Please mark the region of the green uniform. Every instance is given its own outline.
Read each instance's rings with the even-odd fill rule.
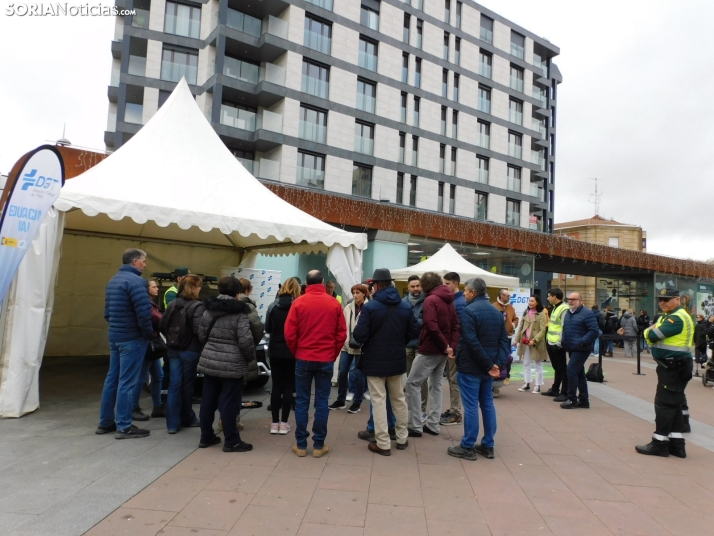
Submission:
[[[164,310],[167,310],[168,304],[172,301],[177,298],[178,290],[177,285],[172,285],[164,294],[163,298]]]
[[[687,412],[685,392],[687,384],[692,377],[693,362],[692,358],[694,327],[694,323],[690,315],[681,306],[670,313],[661,315],[656,324],[644,330],[644,337],[651,346],[653,357],[657,363],[658,384],[655,399],[656,431],[653,437],[659,441],[666,441],[671,438],[681,439],[684,426],[683,410]]]

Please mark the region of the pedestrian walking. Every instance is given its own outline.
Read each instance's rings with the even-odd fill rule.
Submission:
[[[524,385],[517,390],[522,392],[529,391],[532,378],[531,364],[534,364],[536,370],[535,385],[532,391],[533,394],[540,394],[543,383],[543,362],[548,358],[545,339],[548,322],[544,308],[539,296],[534,295],[529,298],[528,306],[521,320],[515,337],[518,344],[517,354],[523,361]]]
[[[567,367],[568,384],[567,399],[559,406],[564,409],[581,408],[586,409],[590,407],[587,383],[585,376],[584,364],[592,352],[594,342],[598,335],[598,326],[593,312],[583,306],[581,295],[575,291],[568,296],[568,303],[569,309],[565,314],[563,321],[562,346],[569,354],[569,361]]]

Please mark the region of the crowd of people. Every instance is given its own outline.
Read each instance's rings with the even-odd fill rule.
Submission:
[[[253,447],[241,439],[240,413],[245,380],[256,366],[256,345],[267,332],[272,379],[270,434],[290,434],[290,411],[295,411],[293,452],[300,457],[308,456],[308,440],[312,434],[312,457],[320,458],[330,451],[325,442],[330,411],[345,410],[356,415],[366,399],[370,405],[366,429],[357,433],[372,453],[390,457],[393,440],[397,450],[408,449],[410,438],[441,434],[441,426],[464,424],[464,434],[458,445],[447,448],[448,455],[464,459],[493,458],[497,419],[494,399],[509,381],[512,336],[524,368],[524,385],[518,390],[551,397],[564,409],[590,408],[585,367],[599,337],[608,328],[609,314],[584,307],[579,293],[564,294],[558,287],[547,291],[548,308],[537,294],[531,296],[523,316],[517,318],[507,289],[501,289],[491,304],[484,279],[474,278],[462,283],[458,273],[413,275],[407,282],[407,295],[401,297],[387,268],[376,269],[371,279],[350,288],[352,299],[343,305],[318,269],[308,272],[304,286],[297,276],[284,281],[262,324],[250,296],[251,282],[230,276],[219,279],[217,296],[200,301],[201,279],[184,268],[176,271],[177,284],[165,293],[163,314],[157,303],[158,287],[155,281],[142,279],[147,253],[137,249],[126,250],[119,273],[107,284],[105,314],[109,327],[110,364],[102,396],[98,434],[114,433],[117,439],[146,437],[151,433],[131,423],[149,419],[138,406],[139,393],[150,375],[154,417],[165,417],[169,435],[188,427],[201,427],[200,448],[222,443],[216,432],[224,431],[224,452],[249,452]],[[645,340],[661,349],[664,338],[661,317],[651,327],[646,312],[641,312],[648,326],[640,331],[640,320],[627,310],[619,321],[619,334],[643,334]],[[687,398],[665,401],[669,411],[679,412],[663,429],[679,428]],[[196,372],[204,376],[199,416],[192,409]],[[555,375],[551,388],[544,387],[543,362],[550,359]],[[162,356],[168,373],[167,402],[161,402]],[[446,375],[449,392],[449,407],[442,411],[442,386]],[[336,399],[329,403],[336,361],[338,370]],[[308,430],[311,398],[314,410],[312,428]],[[218,428],[213,427],[218,410]]]

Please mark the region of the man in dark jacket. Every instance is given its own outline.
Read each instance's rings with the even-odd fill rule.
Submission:
[[[363,374],[367,377],[371,398],[376,443],[369,443],[368,447],[370,451],[387,456],[391,454],[387,417],[387,392],[396,418],[397,450],[404,450],[408,447],[407,430],[408,411],[404,391],[406,376],[406,344],[419,333],[419,325],[410,307],[401,300],[398,292],[393,286],[390,271],[384,268],[375,270],[372,280],[374,291],[373,298],[363,306],[361,314],[352,335],[356,341],[363,344],[360,365]]]
[[[592,351],[595,339],[600,335],[596,319],[592,311],[584,307],[579,293],[573,292],[568,297],[569,310],[565,312],[562,337],[562,348],[568,352],[570,357],[567,367],[568,385],[567,400],[560,405],[563,409],[582,408],[589,408],[589,400],[587,382],[585,375],[584,365]]]
[[[449,385],[450,405],[449,409],[440,416],[440,424],[445,426],[459,424],[462,422],[461,408],[461,397],[457,380],[457,370],[455,360],[451,359],[447,359],[446,366],[447,377]],[[460,290],[460,276],[455,272],[448,272],[443,278],[445,285],[451,289],[454,294],[454,304],[457,314],[460,318],[462,312],[466,305],[466,300],[464,296],[464,292]]]
[[[510,342],[501,312],[490,303],[486,294],[486,283],[481,277],[466,281],[464,292],[467,304],[460,317],[461,323],[461,335],[456,354],[457,375],[464,408],[464,433],[459,446],[447,448],[448,455],[475,461],[477,452],[489,459],[494,458],[494,437],[496,430],[496,413],[493,401],[492,387],[493,379],[500,377],[500,369],[506,364],[510,351]],[[481,443],[476,443],[479,431],[479,405],[483,416],[484,431]]]
[[[132,411],[134,406],[135,390],[137,386],[148,343],[153,337],[153,328],[151,322],[151,304],[145,281],[140,277],[146,265],[146,253],[137,249],[129,249],[123,253],[123,263],[118,272],[107,285],[106,290],[104,317],[109,324],[110,365],[103,389],[100,411],[100,421],[96,433],[101,434],[116,432],[115,439],[139,438],[148,436],[151,432],[132,426]]]
[[[410,275],[407,281],[408,294],[404,297],[402,301],[408,304],[412,309],[412,311],[420,327],[422,323],[423,304],[426,296],[422,290],[419,276],[415,275]],[[418,336],[409,341],[406,348],[407,362],[407,375],[411,372],[411,368],[417,353],[418,343]],[[428,398],[428,383],[424,382],[421,387],[421,406],[422,414],[426,415],[426,406]]]
[[[407,381],[406,392],[409,410],[409,437],[421,437],[423,432],[438,436],[442,404],[442,380],[444,368],[447,357],[452,357],[458,344],[460,324],[454,305],[454,295],[451,289],[442,283],[442,278],[434,272],[426,272],[421,279],[422,290],[426,295],[422,316],[422,323],[417,354]],[[420,389],[423,382],[428,379],[430,407],[426,423],[422,422]]]

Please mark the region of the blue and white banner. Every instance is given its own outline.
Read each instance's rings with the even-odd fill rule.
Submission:
[[[23,157],[24,163],[20,164],[18,174],[8,178],[7,191],[3,192],[4,206],[0,205],[0,282],[0,303],[3,301],[18,268],[47,213],[57,198],[64,183],[64,165],[60,152],[53,146],[46,145],[38,148]]]

